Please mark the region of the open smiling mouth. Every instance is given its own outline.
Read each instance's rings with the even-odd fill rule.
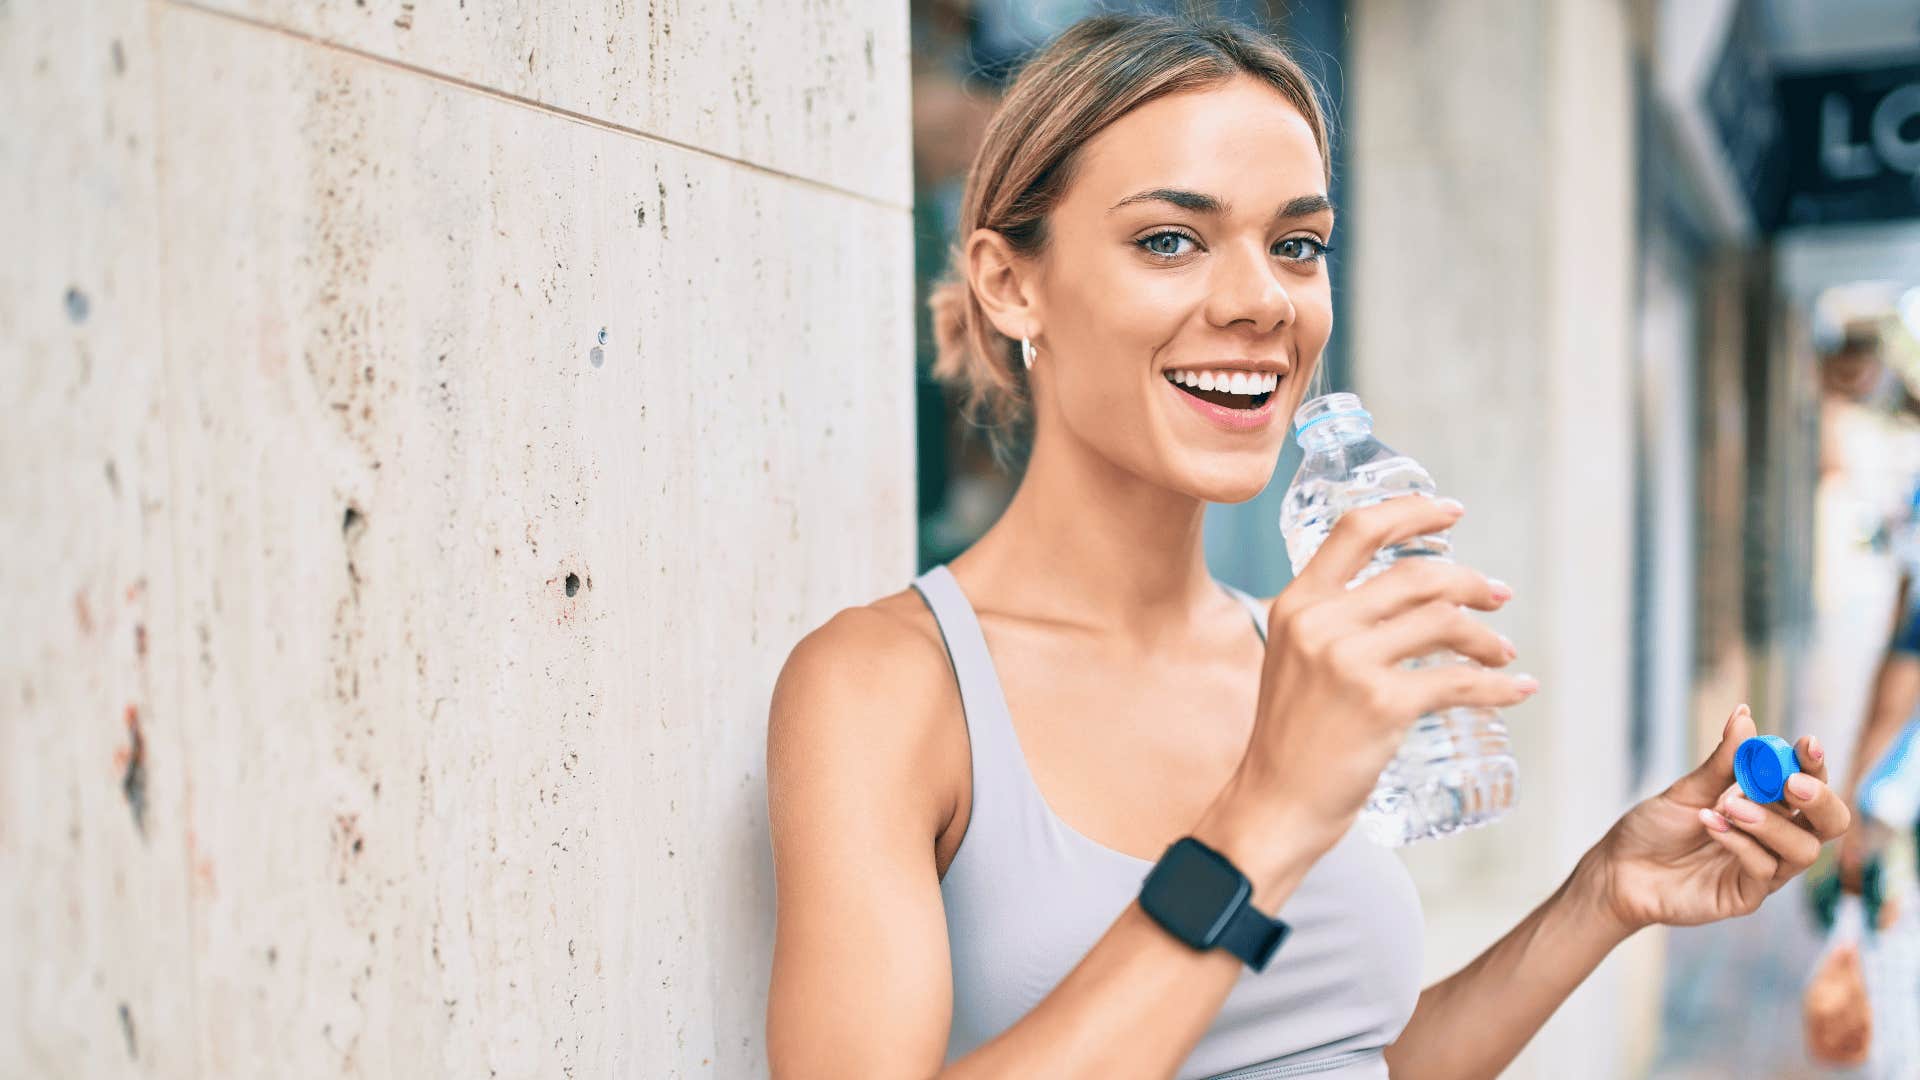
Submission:
[[[1177,371],[1163,372],[1165,378],[1187,393],[1217,406],[1246,410],[1256,409],[1266,404],[1275,391],[1281,376],[1270,373]]]

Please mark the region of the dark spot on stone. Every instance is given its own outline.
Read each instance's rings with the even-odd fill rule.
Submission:
[[[355,507],[350,505],[344,510],[342,520],[342,530],[343,534],[349,533],[363,521],[363,514]]]
[[[130,1058],[137,1060],[137,1045],[134,1025],[129,1006],[125,1001],[118,1003],[118,1015],[127,1049]]]
[[[137,623],[134,628],[134,643],[136,655],[144,658],[148,653],[148,632],[143,623]]]
[[[140,725],[139,712],[137,705],[129,704],[125,711],[125,719],[130,741],[121,783],[123,795],[129,806],[135,825],[144,840],[146,834],[144,826],[146,773],[144,758],[144,741]]]
[[[576,595],[580,586],[580,579],[578,575],[570,572],[566,576],[564,582],[565,595],[570,598]]]
[[[64,302],[66,311],[70,321],[77,325],[83,324],[89,316],[90,304],[88,296],[76,287],[71,287],[65,293]]]
[[[645,227],[646,219],[646,213],[644,205],[640,205],[636,207],[636,222],[637,226]]]
[[[352,846],[352,851],[357,854],[361,852],[363,848],[363,838],[356,837],[353,841]]]
[[[603,366],[605,357],[604,348],[598,345],[590,349],[589,358],[592,367],[597,368]]]
[[[277,964],[278,955],[276,947],[269,946],[266,953],[266,958],[269,965],[273,966]]]
[[[113,69],[116,74],[124,74],[126,67],[125,53],[121,42],[117,38],[111,42],[110,52]]]
[[[111,459],[105,463],[104,470],[105,478],[111,489],[116,496],[120,493],[120,481],[115,463]]]

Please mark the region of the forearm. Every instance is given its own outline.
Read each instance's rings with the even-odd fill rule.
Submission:
[[[941,1071],[941,1078],[1171,1076],[1213,1021],[1244,967],[1241,960],[1221,950],[1197,951],[1178,941],[1135,904],[1130,904],[1076,967],[1031,1012],[994,1039]],[[1271,915],[1290,895],[1324,849],[1302,825],[1237,810],[1226,795],[1192,831],[1198,839],[1226,855],[1252,880],[1254,907]]]
[[[1878,670],[1867,714],[1857,737],[1848,767],[1848,779],[1841,793],[1850,804],[1857,797],[1859,784],[1880,756],[1886,752],[1920,700],[1920,656],[1896,651],[1888,654]]]
[[[1585,859],[1565,883],[1511,931],[1456,974],[1424,990],[1407,1028],[1385,1053],[1395,1080],[1473,1080],[1498,1076],[1567,997],[1628,933],[1597,904],[1598,888]]]

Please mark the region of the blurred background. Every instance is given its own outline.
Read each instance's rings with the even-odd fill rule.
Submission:
[[[965,172],[998,96],[1025,56],[1084,13],[1175,4],[963,0],[789,5],[241,0],[0,0],[0,430],[0,954],[0,1076],[759,1075],[773,899],[763,776],[765,705],[784,656],[804,632],[961,551],[992,523],[1016,485],[931,379],[925,291],[944,269]],[[1911,580],[1920,438],[1920,7],[1911,0],[1247,0],[1176,5],[1247,21],[1292,41],[1336,116],[1333,384],[1363,394],[1382,434],[1473,508],[1456,535],[1464,557],[1513,584],[1520,600],[1497,618],[1546,689],[1513,716],[1522,806],[1500,827],[1407,851],[1427,909],[1429,978],[1457,969],[1547,894],[1620,812],[1696,763],[1741,700],[1767,732],[1818,734],[1844,777]],[[1804,994],[1831,941],[1832,866],[1790,886],[1748,920],[1636,936],[1559,1013],[1507,1075],[1527,1078],[1920,1077],[1920,919],[1910,836],[1886,841],[1884,925],[1862,949],[1875,1022],[1871,1060],[1827,1069],[1807,1053]],[[1218,577],[1264,595],[1289,580],[1276,522],[1293,452],[1258,499],[1209,509],[1206,550]]]

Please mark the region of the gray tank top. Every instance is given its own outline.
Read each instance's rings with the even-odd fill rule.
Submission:
[[[958,683],[970,741],[973,804],[961,845],[941,883],[951,953],[953,1005],[948,1061],[974,1050],[1031,1011],[1083,957],[1135,897],[1152,863],[1098,844],[1053,815],[1030,775],[977,617],[946,566],[941,564],[913,581],[940,627]],[[1178,1072],[1180,1080],[1210,1077],[1257,1080],[1313,1075],[1318,1080],[1386,1080],[1383,1050],[1405,1027],[1419,995],[1423,923],[1417,893],[1397,856],[1351,832],[1315,864],[1279,912],[1293,932],[1263,973],[1244,970],[1215,1020]],[[1265,625],[1257,600],[1221,582],[1247,608],[1263,641]]]

